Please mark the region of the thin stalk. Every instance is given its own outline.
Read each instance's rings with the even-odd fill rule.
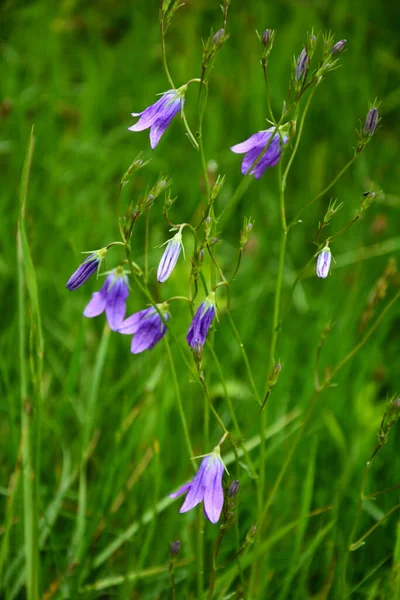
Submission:
[[[171,370],[174,383],[176,397],[178,404],[178,410],[179,412],[185,439],[190,459],[194,456],[194,454],[191,442],[189,431],[183,406],[182,399],[180,391],[179,383],[173,358],[170,346],[168,339],[164,336],[164,342],[166,347]],[[195,465],[194,468],[196,470]]]
[[[145,237],[144,260],[144,282],[147,287],[148,279],[148,275],[149,269],[148,262],[149,240],[149,207],[147,207],[145,215]]]
[[[289,229],[298,222],[299,216],[308,208],[312,205],[335,185],[348,169],[355,161],[358,155],[354,155],[346,165],[342,169],[330,183],[320,192],[306,204],[300,209],[289,225]]]
[[[19,197],[20,197],[20,214],[17,232],[17,284],[18,306],[19,356],[20,390],[21,426],[21,436],[24,442],[22,448],[23,511],[24,517],[24,544],[26,567],[26,584],[28,600],[39,600],[39,567],[38,528],[36,504],[36,486],[37,478],[34,473],[33,467],[35,459],[32,444],[35,432],[32,417],[33,408],[28,396],[28,366],[26,355],[25,284],[24,257],[22,243],[22,233],[31,164],[33,155],[34,144],[33,127],[31,134],[22,174]]]
[[[105,362],[110,334],[110,330],[107,324],[105,324],[99,346],[94,367],[90,394],[89,396],[82,438],[81,459],[79,481],[78,504],[76,524],[76,528],[74,538],[75,555],[77,560],[81,560],[86,544],[86,539],[85,535],[86,531],[87,493],[87,461],[86,456],[94,426],[101,378]]]

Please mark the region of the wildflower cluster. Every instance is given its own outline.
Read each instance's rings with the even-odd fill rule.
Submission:
[[[192,317],[185,336],[197,368],[198,381],[211,404],[202,366],[204,349],[210,329],[217,315],[216,296],[219,290],[229,288],[239,268],[243,251],[253,231],[254,222],[246,217],[239,235],[237,267],[230,278],[225,275],[216,258],[214,248],[220,240],[220,225],[229,206],[216,216],[215,204],[225,183],[225,176],[217,175],[210,181],[202,143],[202,122],[207,101],[209,77],[217,55],[229,38],[225,28],[229,1],[225,0],[223,6],[223,27],[211,34],[204,44],[200,76],[176,88],[166,67],[170,87],[152,104],[140,112],[130,113],[138,121],[128,128],[131,132],[149,131],[151,149],[155,150],[175,117],[180,114],[188,137],[201,157],[207,203],[200,224],[171,223],[169,213],[175,199],[171,197],[171,180],[162,174],[153,186],[148,188],[138,202],[127,204],[124,217],[119,219],[120,240],[90,254],[67,281],[67,288],[73,292],[83,285],[95,273],[106,276],[104,283],[92,296],[83,311],[85,317],[92,318],[104,313],[111,331],[132,336],[130,352],[135,355],[154,348],[167,333],[170,326],[172,300],[186,300]],[[229,149],[235,154],[242,154],[241,173],[245,176],[232,197],[231,206],[240,198],[240,190],[252,181],[260,179],[268,170],[278,165],[296,138],[284,175],[279,169],[283,236],[288,235],[291,225],[287,226],[284,203],[286,177],[295,156],[309,102],[304,111],[299,129],[300,100],[308,90],[312,90],[309,99],[326,74],[336,68],[340,56],[346,48],[346,40],[335,42],[330,35],[323,37],[322,57],[318,65],[314,61],[318,38],[311,32],[297,57],[293,58],[291,79],[288,94],[280,117],[275,119],[269,97],[268,63],[273,47],[276,32],[267,28],[260,37],[261,63],[265,78],[270,128],[260,122],[260,129],[241,142],[233,144]],[[164,243],[156,274],[157,283],[162,286],[172,275],[182,254],[185,260],[183,238],[185,229],[191,232],[194,242],[191,260],[189,297],[174,297],[164,301],[155,302],[149,286],[147,263],[144,270],[133,261],[131,245],[135,224],[144,212],[147,216],[160,194],[165,194],[163,213],[173,235]],[[225,435],[211,453],[203,457],[195,477],[169,496],[173,498],[187,494],[179,512],[185,513],[203,502],[205,516],[213,524],[218,522],[223,511],[223,523],[228,523],[239,487],[238,481],[232,482],[224,501],[223,476],[225,468],[221,456],[221,444],[230,435],[222,419],[212,405],[212,410]],[[372,193],[363,202],[355,217],[345,228],[320,243],[319,236],[343,205],[331,200],[316,234],[317,246],[315,271],[318,278],[326,279],[330,272],[332,259],[331,242],[358,219],[372,201]],[[284,254],[283,249],[276,292],[270,363],[266,366],[267,381],[264,399],[256,397],[262,412],[267,399],[278,382],[283,364],[273,358],[279,331],[280,292],[283,278]],[[189,85],[200,84],[198,100],[199,123],[194,136],[185,114],[186,95]],[[363,127],[360,131],[356,156],[362,151],[376,130],[379,119],[378,110],[374,102],[368,113]],[[126,317],[128,299],[132,282],[148,297],[149,305]],[[164,36],[173,14],[180,6],[178,2],[161,1],[161,30],[165,52]],[[111,270],[100,273],[111,247],[123,247],[127,258]],[[121,191],[133,174],[148,163],[139,155],[122,178],[118,199],[118,216],[120,213]],[[213,273],[210,286],[206,282],[203,267],[205,257],[209,258]],[[258,528],[253,526],[242,546],[242,550],[253,541]],[[179,552],[180,542],[174,542],[170,548],[171,559]],[[200,303],[195,301],[201,284],[204,290]],[[158,286],[156,296],[158,300],[164,287]],[[199,242],[200,227],[205,235]]]

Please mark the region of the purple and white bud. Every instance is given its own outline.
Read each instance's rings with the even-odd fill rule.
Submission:
[[[87,281],[98,269],[101,263],[104,259],[107,252],[107,248],[103,248],[90,254],[86,259],[71,276],[67,282],[66,286],[71,292],[77,289]]]
[[[180,229],[177,234],[171,239],[167,243],[167,245],[163,255],[160,261],[157,272],[157,280],[161,283],[165,282],[170,276],[177,263],[182,247],[182,235]]]
[[[319,254],[317,259],[316,268],[316,273],[319,278],[325,278],[329,275],[332,256],[331,252],[329,247],[325,247]]]
[[[304,74],[307,68],[308,68],[309,58],[305,49],[304,48],[298,58],[296,66],[295,75],[296,81],[298,81]]]
[[[333,55],[340,54],[344,49],[347,43],[347,40],[344,39],[339,41],[332,47],[331,54]]]
[[[364,126],[364,135],[368,136],[372,136],[374,134],[379,118],[379,116],[378,109],[374,107],[374,108],[370,109],[366,117],[365,123]]]

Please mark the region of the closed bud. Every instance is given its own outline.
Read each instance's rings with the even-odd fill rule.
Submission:
[[[366,118],[364,126],[364,135],[368,136],[372,136],[374,134],[379,118],[379,116],[378,109],[374,107],[374,108],[370,109],[366,117]]]
[[[269,44],[271,39],[271,31],[268,29],[266,29],[263,33],[261,38],[261,42],[266,48]]]
[[[215,33],[212,42],[214,46],[221,43],[223,40],[225,36],[225,30],[222,28]]]
[[[325,278],[329,275],[332,256],[331,251],[327,245],[318,255],[316,267],[316,273],[319,278]]]
[[[298,58],[295,71],[295,78],[297,82],[305,73],[308,67],[309,59],[309,58],[305,49],[304,48]]]
[[[240,485],[238,480],[236,480],[232,482],[228,490],[228,495],[231,499],[232,498],[237,495]]]
[[[344,49],[347,43],[347,40],[344,39],[339,41],[332,47],[331,54],[333,55],[340,54]]]
[[[178,539],[170,544],[170,551],[171,557],[175,557],[179,552],[181,547],[181,543]]]

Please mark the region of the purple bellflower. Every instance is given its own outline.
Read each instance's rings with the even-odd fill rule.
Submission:
[[[91,299],[84,310],[83,315],[90,318],[96,317],[105,311],[109,327],[114,331],[118,331],[121,324],[125,316],[126,308],[126,301],[129,294],[128,281],[126,276],[122,267],[117,267],[108,275],[104,284],[101,289],[93,294]]]
[[[194,316],[186,337],[187,342],[193,350],[198,351],[204,346],[208,332],[214,318],[216,312],[215,299],[215,292],[211,292],[205,300],[199,306]]]
[[[318,255],[316,266],[316,273],[319,278],[326,278],[330,272],[330,268],[332,256],[331,251],[327,245]]]
[[[224,471],[224,465],[221,459],[219,446],[217,446],[210,455],[204,457],[194,478],[191,482],[185,484],[176,492],[169,495],[169,497],[174,498],[178,497],[187,492],[187,495],[183,504],[180,509],[180,513],[187,512],[203,501],[205,515],[211,523],[216,524],[220,517],[223,506],[224,500],[222,485],[222,479]]]
[[[270,139],[275,128],[270,128],[256,133],[243,142],[235,145],[231,147],[232,152],[240,154],[245,153],[242,163],[241,171],[243,175],[248,174],[252,165],[261,154],[262,156],[256,165],[251,169],[250,174],[259,179],[268,167],[275,166],[279,161],[282,151],[280,137],[278,133],[275,134],[267,150],[262,154]],[[286,144],[288,140],[287,134],[282,134],[283,143]]]
[[[136,124],[128,128],[131,131],[141,131],[150,128],[150,145],[153,150],[159,142],[161,137],[167,128],[173,118],[181,109],[184,103],[184,99],[179,90],[169,90],[163,94],[159,100],[140,113],[131,113],[133,117],[140,117]]]
[[[167,331],[167,327],[153,306],[135,313],[123,321],[119,328],[120,333],[133,335],[131,346],[131,353],[136,354],[152,349],[163,337]],[[169,320],[168,303],[156,305],[163,315],[166,321]]]
[[[162,283],[166,281],[170,276],[177,263],[182,247],[182,235],[180,229],[177,234],[167,242],[166,248],[160,261],[157,272],[157,278],[158,282]]]
[[[82,285],[97,271],[105,257],[107,251],[106,247],[102,249],[91,253],[86,259],[71,276],[67,282],[66,287],[71,291],[78,289]]]

